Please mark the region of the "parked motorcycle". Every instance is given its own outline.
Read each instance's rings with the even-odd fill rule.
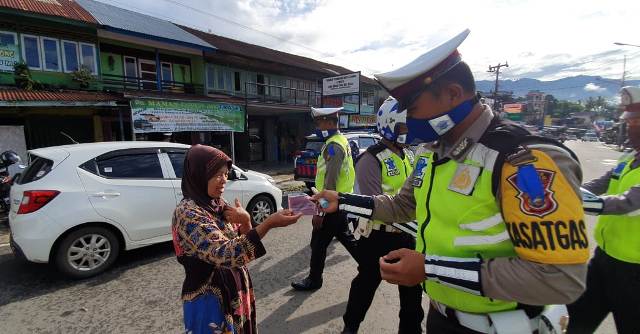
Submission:
[[[11,149],[0,154],[0,211],[3,212],[8,213],[10,209],[10,189],[13,182],[19,178],[26,167],[21,164],[22,160],[18,154]]]

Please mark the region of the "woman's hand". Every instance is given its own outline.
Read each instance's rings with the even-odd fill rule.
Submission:
[[[235,226],[240,234],[245,234],[249,232],[252,228],[250,215],[242,206],[239,200],[236,197],[235,202],[235,207],[228,206],[225,210],[224,215],[227,221]]]
[[[262,223],[267,225],[272,228],[285,227],[293,224],[297,222],[302,215],[301,213],[295,214],[290,209],[286,209],[273,213]]]

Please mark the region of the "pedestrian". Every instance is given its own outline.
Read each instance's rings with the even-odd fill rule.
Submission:
[[[172,226],[173,242],[178,261],[184,267],[186,276],[182,288],[182,294],[185,332],[194,334],[207,333],[256,333],[255,300],[251,281],[246,264],[266,253],[261,240],[271,228],[283,227],[294,223],[301,217],[287,210],[277,212],[268,217],[263,223],[252,229],[249,215],[241,206],[236,198],[235,207],[226,203],[222,197],[228,173],[231,168],[231,159],[219,150],[209,146],[195,145],[186,154],[182,184],[183,198],[174,212]]]
[[[396,195],[412,171],[413,155],[406,147],[406,110],[398,110],[396,100],[391,97],[382,104],[377,114],[377,129],[382,138],[380,142],[369,147],[358,159],[355,166],[356,181],[361,195]],[[379,258],[396,249],[407,248],[413,249],[415,245],[414,237],[380,221],[361,218],[359,227],[360,237],[358,241],[358,250],[360,257],[357,276],[352,280],[346,311],[343,317],[344,323],[343,333],[356,333],[372,302],[378,286],[381,282]],[[418,284],[409,287],[398,285],[400,303],[398,334],[422,333],[421,326],[424,315],[421,303],[422,288]]]
[[[600,215],[595,230],[595,237],[597,244],[594,256],[589,264],[586,291],[576,302],[568,307],[570,315],[569,333],[593,333],[608,314],[612,312],[618,333],[640,333],[640,210],[640,142],[640,87],[624,87],[621,92],[623,105],[625,109],[621,117],[627,125],[629,140],[634,150],[619,159],[617,166],[599,178],[587,183],[582,187],[600,196],[584,202],[587,213]]]
[[[355,173],[349,144],[347,139],[338,129],[338,113],[342,108],[311,108],[312,115],[316,129],[316,135],[325,141],[317,160],[317,171],[315,179],[315,187],[319,190],[327,189],[343,192],[352,192],[354,187]],[[356,246],[356,240],[348,226],[346,213],[337,212],[329,214],[322,213],[312,217],[312,223],[313,227],[310,246],[311,250],[310,269],[308,277],[291,284],[294,289],[303,291],[319,289],[322,285],[322,276],[326,258],[327,248],[335,236],[357,261]]]
[[[381,221],[407,222],[416,219],[418,230],[415,250],[405,248],[391,252],[380,259],[381,278],[391,283],[410,286],[420,283],[431,300],[427,321],[427,333],[523,333],[561,331],[566,322],[566,307],[548,305],[571,303],[584,291],[589,250],[580,193],[581,171],[575,155],[561,144],[550,139],[532,136],[524,129],[496,117],[489,106],[480,104],[471,70],[456,50],[470,32],[465,31],[425,53],[409,64],[391,72],[376,75],[376,80],[399,101],[399,110],[407,109],[408,143],[427,142],[418,151],[413,172],[397,195],[367,196],[325,191],[313,196],[317,200],[325,198],[323,212],[342,211]]]

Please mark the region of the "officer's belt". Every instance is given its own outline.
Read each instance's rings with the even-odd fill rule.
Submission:
[[[396,233],[402,233],[402,231],[396,228],[389,225],[383,224],[371,224],[371,229],[383,232]]]
[[[510,329],[509,333],[532,333],[538,330],[540,319],[540,313],[531,319],[524,310],[518,310],[502,312],[497,312],[489,314],[477,314],[464,312],[456,310],[434,300],[430,300],[431,306],[449,320],[453,321],[464,327],[480,333],[495,334],[506,333],[503,331],[497,331],[498,324],[496,320],[504,317],[504,322]],[[514,318],[522,318],[513,321],[509,319],[511,315],[508,313],[512,313]],[[526,326],[529,326],[529,329],[518,329]],[[518,328],[513,327],[514,324],[519,324]]]

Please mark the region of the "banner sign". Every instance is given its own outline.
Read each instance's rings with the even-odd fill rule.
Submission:
[[[132,119],[135,133],[172,132],[199,131],[221,131],[244,132],[245,118],[245,106],[225,103],[211,102],[141,99],[133,99],[131,105]]]
[[[517,103],[513,104],[504,104],[503,107],[504,111],[508,113],[518,113],[522,112],[523,108],[523,104],[520,104]]]
[[[325,96],[337,95],[350,94],[358,94],[360,89],[359,85],[360,81],[360,72],[355,72],[349,74],[325,78],[323,80],[323,88],[322,95]]]
[[[13,44],[0,44],[0,71],[7,72],[14,72],[14,66],[19,60],[19,54],[17,45]]]
[[[349,126],[352,127],[365,127],[376,126],[376,116],[374,115],[350,115],[349,118]]]

